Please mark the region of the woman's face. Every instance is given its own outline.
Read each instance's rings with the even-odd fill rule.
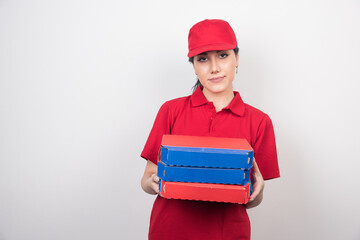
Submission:
[[[235,74],[235,69],[238,64],[238,55],[235,55],[234,51],[232,50],[211,51],[205,52],[195,56],[194,59],[194,65],[195,72],[199,80],[204,88],[203,91],[207,91],[212,94],[219,94],[232,92],[232,84]]]

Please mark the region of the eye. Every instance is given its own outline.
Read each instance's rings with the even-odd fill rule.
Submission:
[[[226,53],[220,53],[219,56],[221,58],[225,58],[229,55]]]
[[[202,62],[206,61],[208,59],[206,57],[202,56],[200,57],[198,57],[197,61]]]

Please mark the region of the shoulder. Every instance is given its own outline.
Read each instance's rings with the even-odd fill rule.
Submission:
[[[261,110],[250,105],[244,102],[245,108],[244,116],[249,118],[253,121],[260,123],[264,121],[271,121],[269,115],[264,112]]]
[[[185,96],[169,100],[164,103],[164,105],[167,105],[169,107],[175,107],[180,105],[181,106],[190,101],[190,99],[191,95],[187,96]]]
[[[168,111],[173,112],[182,109],[190,103],[190,99],[191,95],[190,96],[186,96],[173,99],[169,100],[164,103],[163,104],[161,108],[165,109]]]
[[[254,147],[256,143],[259,139],[262,143],[263,148],[266,145],[270,144],[271,146],[275,146],[274,139],[274,129],[272,121],[267,113],[264,112],[250,105],[246,104],[245,103],[246,106],[245,115],[252,130],[253,130],[252,135],[254,137],[254,141],[252,143]]]
[[[169,100],[163,103],[160,108],[158,112],[158,116],[168,119],[168,121],[173,122],[179,114],[180,114],[190,106],[190,97],[192,96],[184,96],[186,97],[181,97]]]
[[[265,113],[261,110],[250,105],[246,103],[244,103],[245,107],[245,111],[246,113],[252,115],[261,116],[268,115]]]

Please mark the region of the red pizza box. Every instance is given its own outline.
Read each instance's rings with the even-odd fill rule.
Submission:
[[[249,144],[246,139],[236,138],[230,138],[212,137],[196,136],[174,135],[167,135],[163,135],[163,136],[161,145],[166,146],[189,147],[210,148],[229,149],[242,150],[246,150],[253,151],[252,147]]]
[[[245,204],[248,202],[250,193],[250,183],[246,184],[245,186],[241,185],[221,184],[197,183],[179,182],[172,182],[160,181],[160,190],[159,194],[164,198],[173,199],[194,200],[205,201],[226,202],[231,203]]]

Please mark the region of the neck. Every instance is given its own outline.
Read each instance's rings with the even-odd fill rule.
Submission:
[[[222,109],[228,106],[234,97],[234,93],[232,89],[231,89],[228,91],[220,93],[212,93],[208,91],[204,88],[202,91],[205,97],[209,102],[213,102],[214,105],[217,113],[218,112],[222,110]]]

